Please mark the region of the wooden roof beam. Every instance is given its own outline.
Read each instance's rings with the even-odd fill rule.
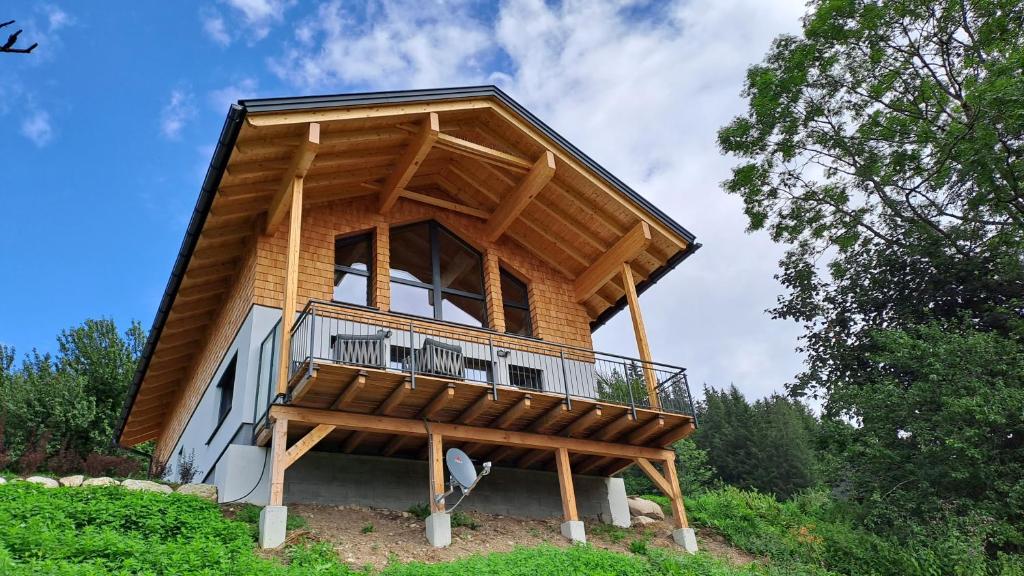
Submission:
[[[604,254],[576,279],[574,288],[576,301],[581,302],[585,301],[622,269],[622,264],[633,259],[647,248],[651,241],[651,232],[647,221],[641,221],[622,237]]]
[[[385,214],[393,207],[399,196],[400,192],[408,182],[421,164],[438,138],[439,130],[439,119],[437,113],[431,111],[423,121],[418,133],[399,158],[381,190],[378,205],[378,213]]]
[[[320,123],[308,123],[307,131],[300,144],[293,154],[289,167],[283,175],[269,209],[265,227],[265,233],[272,233],[283,220],[291,205],[292,185],[294,178],[304,178],[317,154],[320,141]]]
[[[490,212],[472,207],[462,204],[441,199],[404,189],[399,191],[399,195],[404,198],[426,204],[446,209],[486,220],[491,216]]]
[[[554,175],[556,167],[554,155],[550,150],[546,150],[535,162],[530,170],[513,192],[500,203],[488,221],[485,234],[488,240],[493,242],[500,238],[512,223]]]

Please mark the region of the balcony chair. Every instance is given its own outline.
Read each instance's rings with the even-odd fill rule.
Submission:
[[[386,368],[385,341],[390,333],[379,329],[374,335],[347,335],[339,334],[334,336],[333,349],[334,360],[339,363],[377,368]]]

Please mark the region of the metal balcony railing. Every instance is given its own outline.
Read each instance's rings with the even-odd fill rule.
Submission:
[[[693,404],[684,368],[576,347],[433,320],[324,301],[310,301],[295,322],[291,333],[289,380],[301,369],[308,369],[317,363],[331,363],[403,372],[410,375],[414,387],[417,375],[488,384],[497,398],[505,386],[562,395],[570,406],[574,397],[638,408],[654,408],[666,412],[693,415]],[[279,324],[261,345],[259,391],[257,422],[272,401],[280,330]],[[647,381],[655,383],[656,403],[652,406]]]

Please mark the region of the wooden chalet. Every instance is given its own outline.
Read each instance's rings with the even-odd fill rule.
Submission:
[[[458,446],[478,462],[492,461],[496,471],[537,470],[556,478],[565,522],[580,522],[573,476],[610,477],[635,463],[672,500],[677,529],[688,527],[670,445],[695,430],[685,370],[652,359],[637,297],[700,246],[691,234],[495,87],[467,88],[240,101],[231,107],[149,338],[116,439],[125,447],[155,441],[155,460],[175,475],[175,462],[189,453],[226,500],[228,485],[262,482],[268,509],[283,506],[293,468],[310,452],[426,462],[422,499],[445,492],[443,450]],[[636,359],[594,351],[590,334],[624,308],[631,316],[637,344]],[[265,454],[265,467],[242,473],[241,448]],[[429,499],[434,513],[444,515],[445,503]]]

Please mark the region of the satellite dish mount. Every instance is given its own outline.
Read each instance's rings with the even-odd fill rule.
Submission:
[[[449,489],[444,493],[435,496],[435,504],[440,504],[457,489],[461,490],[462,495],[456,503],[448,511],[453,511],[476,486],[482,478],[491,472],[491,462],[484,462],[482,471],[478,474],[469,456],[462,450],[455,448],[449,448],[446,453],[445,462],[448,469],[450,478]]]

